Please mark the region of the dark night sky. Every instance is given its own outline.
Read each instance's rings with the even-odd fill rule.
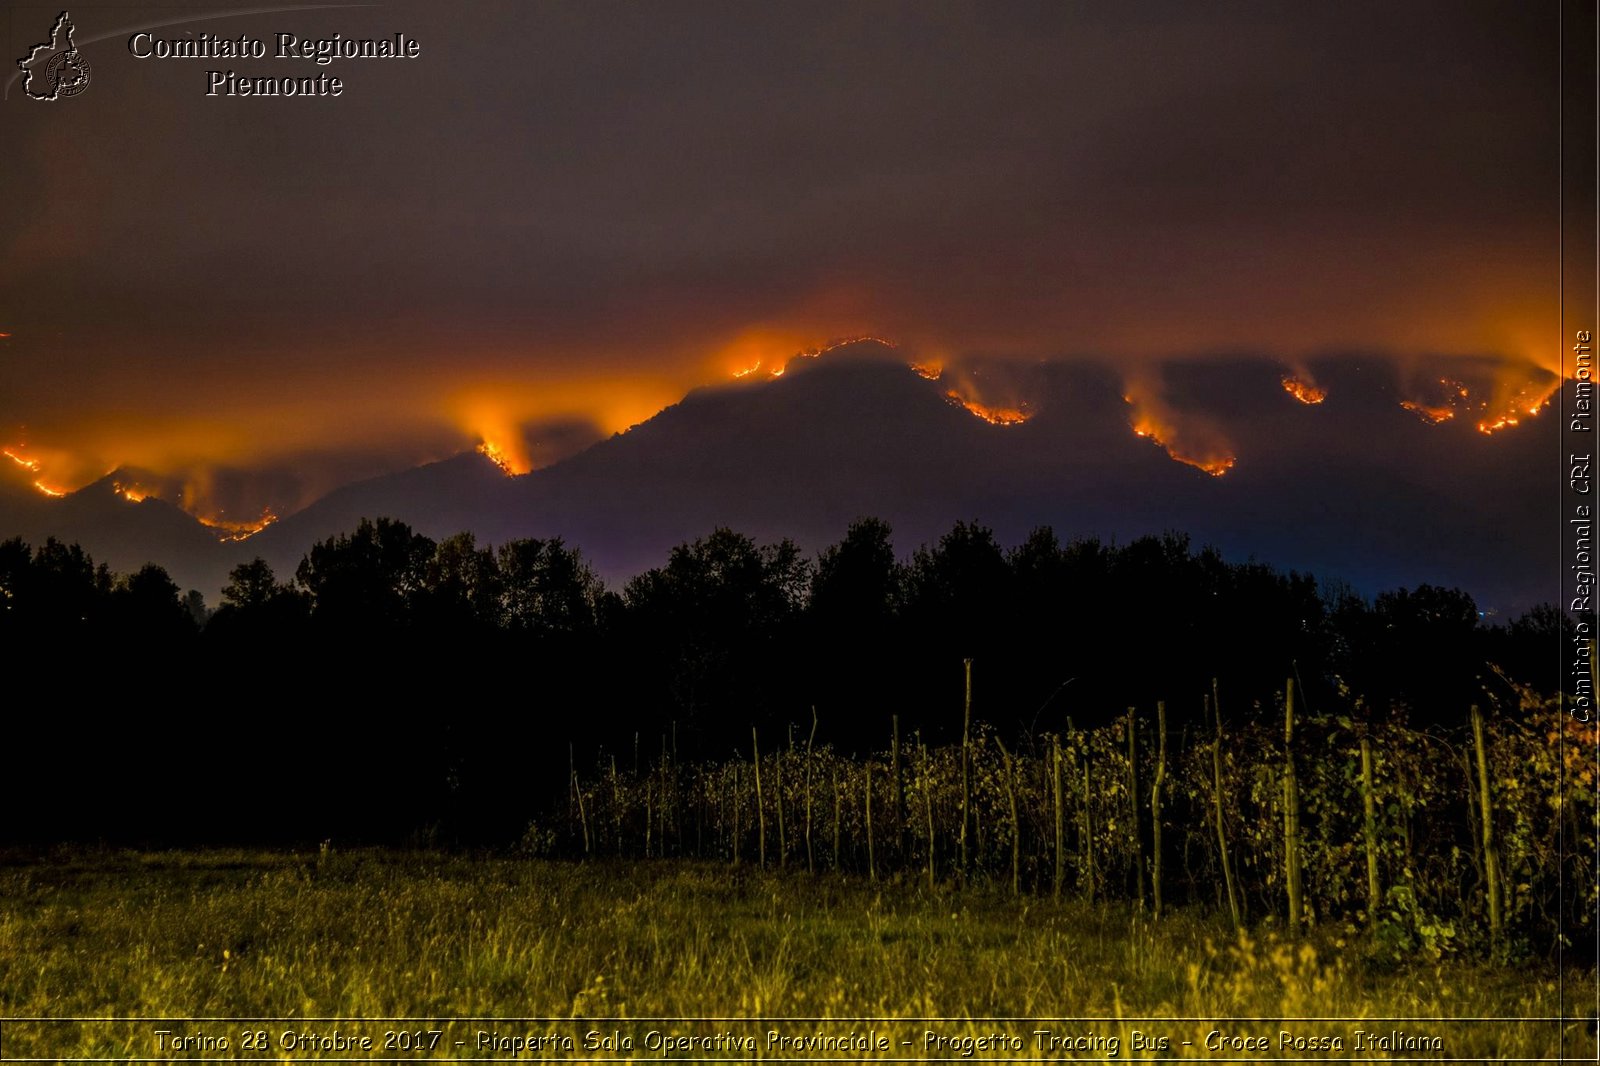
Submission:
[[[422,44],[417,61],[133,60],[125,32],[227,6],[102,5],[72,10],[94,83],[81,96],[47,105],[24,99],[14,80],[0,115],[0,379],[0,433],[65,489],[128,463],[187,482],[194,509],[291,509],[347,478],[436,458],[527,426],[535,462],[644,419],[694,386],[844,335],[884,335],[919,359],[1099,357],[1137,377],[1149,360],[1248,350],[1292,362],[1332,351],[1504,356],[1556,368],[1556,5],[1452,2],[1395,4],[893,3],[407,4],[231,17],[156,31],[367,36],[404,32]],[[348,86],[340,99],[207,99],[205,70],[339,76]],[[9,7],[10,59],[47,34],[58,7]]]

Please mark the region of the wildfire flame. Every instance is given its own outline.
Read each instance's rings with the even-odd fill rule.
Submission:
[[[11,449],[2,449],[0,453],[9,458],[18,465],[31,472],[38,472],[39,468],[39,464],[34,460],[24,458]]]
[[[1162,416],[1163,405],[1155,399],[1137,400],[1133,395],[1125,394],[1122,399],[1133,408],[1131,427],[1136,436],[1149,440],[1161,447],[1171,459],[1198,469],[1213,477],[1224,476],[1237,465],[1237,457],[1213,446],[1193,455],[1173,443],[1179,434],[1175,422]]]
[[[31,473],[41,473],[41,468],[38,461],[26,458],[9,448],[0,449],[0,454],[3,454],[25,470]],[[59,498],[67,495],[67,490],[58,489],[44,483],[43,478],[33,480],[32,485],[36,490],[47,496],[54,498]]]
[[[243,540],[276,521],[278,517],[269,507],[264,508],[259,518],[247,521],[238,521],[226,518],[220,513],[214,515],[202,514],[192,510],[194,502],[186,497],[183,506],[197,521],[208,528],[222,541],[238,541]],[[111,483],[112,492],[119,498],[136,504],[157,495],[138,485],[116,480]],[[27,457],[12,448],[0,448],[0,454],[30,473],[39,473],[41,468],[38,461]],[[34,489],[49,497],[58,498],[66,496],[69,490],[53,487],[40,478],[32,482]]]
[[[212,516],[195,515],[196,520],[210,529],[223,542],[236,542],[245,540],[278,520],[278,516],[270,508],[264,508],[260,517],[252,521],[237,521],[224,518],[220,515]]]
[[[516,468],[512,458],[501,448],[491,441],[485,440],[478,445],[476,450],[487,458],[507,476],[512,477],[517,476],[519,472]]]
[[[1305,379],[1292,375],[1286,375],[1281,380],[1282,387],[1293,397],[1301,403],[1308,405],[1315,405],[1323,403],[1327,397],[1326,390]]]
[[[1453,407],[1431,405],[1407,400],[1401,402],[1400,406],[1405,409],[1411,411],[1428,423],[1436,425],[1454,418],[1456,413]]]
[[[534,466],[524,428],[503,409],[487,401],[475,403],[467,414],[466,426],[475,440],[474,449],[493,463],[508,477],[529,473]]]
[[[1400,401],[1400,406],[1412,412],[1429,424],[1436,425],[1462,415],[1471,419],[1478,432],[1488,435],[1513,427],[1542,413],[1561,386],[1559,380],[1531,381],[1508,372],[1494,374],[1484,387],[1474,386],[1476,393],[1461,381],[1450,377],[1439,377],[1426,388],[1422,397]]]
[[[872,341],[890,348],[897,347],[894,343],[882,337],[864,334],[836,338],[819,345],[789,350],[794,353],[789,358],[815,359],[840,347],[865,341]],[[736,380],[748,377],[762,370],[764,366],[772,365],[766,373],[772,378],[782,377],[787,369],[787,362],[780,360],[771,365],[765,357],[738,369],[730,370],[731,377]],[[773,338],[757,334],[745,337],[733,347],[733,353],[749,358],[751,347],[766,350],[769,354],[778,342]]]
[[[14,491],[61,499],[113,469],[122,480],[101,482],[124,501],[135,504],[154,497],[168,499],[226,540],[244,540],[278,519],[271,509],[241,522],[225,515],[206,468],[172,469],[170,459],[146,459],[128,452],[37,439],[20,425],[7,432],[14,441],[0,453],[17,466],[9,478]],[[1443,433],[1468,432],[1469,428],[1490,437],[1547,415],[1563,381],[1530,361],[1487,356],[1480,358],[1418,358],[1400,365],[1399,394],[1388,399],[1429,425],[1452,424]],[[1159,376],[1125,378],[1130,427],[1136,435],[1161,447],[1170,458],[1217,478],[1235,469],[1239,460],[1222,424],[1177,396],[1167,404]],[[1036,414],[1039,394],[1018,386],[1019,374],[1002,367],[990,377],[980,377],[980,367],[947,350],[886,352],[881,349],[866,354],[893,366],[904,366],[930,382],[928,399],[937,396],[993,426],[1008,427],[1029,422]],[[526,427],[500,391],[464,394],[458,399],[456,449],[471,445],[508,477],[525,473],[535,465]],[[805,349],[806,334],[768,334],[753,336],[717,356],[710,377],[727,381],[726,374],[755,381],[784,376],[789,358],[814,359],[847,345],[874,344],[895,350],[895,342],[869,334],[842,337]],[[1297,403],[1312,406],[1325,403],[1328,393],[1305,366],[1288,359],[1279,365],[1280,385]],[[621,424],[659,409],[653,397],[631,404],[611,421]],[[247,516],[265,501],[259,496],[240,504],[231,480],[228,506]],[[300,504],[273,497],[273,505],[287,511]],[[32,496],[41,509],[52,507]]]
[[[1012,426],[1024,423],[1031,417],[1031,413],[1019,407],[992,406],[964,397],[956,390],[951,390],[946,393],[947,400],[985,421],[998,426]]]
[[[904,364],[921,377],[938,383],[940,392],[945,401],[992,425],[1006,427],[1022,425],[1039,413],[1027,393],[1026,383],[1002,366],[994,374],[995,366],[962,362],[948,368],[940,358],[923,362],[912,362]]]
[[[803,349],[796,353],[798,357],[811,358],[816,358],[838,348],[853,344],[864,342],[874,342],[894,350],[899,346],[894,342],[879,336],[868,334],[861,334],[835,338],[816,347]]]
[[[816,359],[836,349],[849,345],[864,342],[874,342],[891,349],[898,347],[895,343],[885,338],[868,334],[862,334],[835,338],[820,345],[804,348],[795,352],[793,358]],[[771,377],[781,377],[787,369],[787,363],[771,371]]]
[[[1537,417],[1551,401],[1560,386],[1559,381],[1543,390],[1537,390],[1532,386],[1521,389],[1510,401],[1510,409],[1497,416],[1480,421],[1476,428],[1487,436],[1508,427],[1518,425],[1523,417]]]
[[[1236,457],[1230,456],[1215,460],[1198,460],[1175,456],[1180,461],[1193,466],[1214,477],[1222,477],[1235,467],[1237,461]]]

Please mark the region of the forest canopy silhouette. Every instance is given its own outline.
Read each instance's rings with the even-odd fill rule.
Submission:
[[[1459,730],[1471,705],[1510,714],[1520,690],[1552,695],[1559,687],[1558,647],[1572,625],[1557,607],[1542,607],[1507,623],[1482,618],[1468,593],[1423,585],[1366,598],[1306,575],[1224,558],[1176,533],[1114,545],[1091,539],[1063,543],[1047,527],[1008,547],[983,525],[958,523],[936,542],[900,555],[885,522],[865,517],[813,559],[787,540],[765,545],[727,528],[673,548],[665,562],[613,590],[602,585],[577,548],[554,538],[480,546],[469,533],[435,541],[382,517],[315,545],[290,577],[257,560],[235,568],[215,610],[152,565],[122,576],[60,541],[0,543],[0,631],[15,675],[33,675],[45,700],[14,704],[8,725],[22,763],[18,786],[42,798],[6,826],[19,840],[85,839],[144,842],[360,839],[507,842],[567,791],[572,766],[616,759],[635,769],[669,749],[675,762],[725,758],[748,745],[752,727],[778,742],[817,725],[816,741],[846,753],[884,747],[892,725],[933,745],[961,737],[965,660],[973,661],[972,713],[1006,739],[1105,723],[1164,700],[1175,729],[1203,727],[1205,695],[1214,691],[1232,723],[1271,720],[1292,677],[1307,710],[1362,721]]]

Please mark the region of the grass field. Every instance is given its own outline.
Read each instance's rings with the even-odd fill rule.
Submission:
[[[1533,962],[1495,964],[1459,958],[1374,967],[1347,928],[1319,929],[1291,945],[1264,928],[1240,939],[1215,914],[1176,910],[1157,922],[1122,905],[1011,897],[998,887],[928,889],[919,879],[885,882],[683,862],[571,863],[370,851],[291,854],[208,851],[175,853],[106,852],[9,859],[0,869],[0,1015],[7,1017],[577,1018],[584,1021],[508,1027],[515,1030],[636,1034],[636,1043],[610,1057],[661,1058],[637,1039],[649,1018],[971,1018],[932,1025],[880,1022],[907,1057],[1072,1058],[1068,1052],[1039,1052],[1029,1024],[984,1022],[989,1018],[1096,1019],[1051,1028],[1118,1038],[1118,1058],[1136,1057],[1132,1033],[1169,1039],[1160,1056],[1206,1056],[1207,1033],[1266,1037],[1270,1048],[1228,1049],[1240,1058],[1308,1054],[1281,1048],[1279,1033],[1340,1035],[1345,1057],[1553,1058],[1595,1055],[1584,1022],[1394,1022],[1385,1019],[1558,1017],[1563,978],[1569,1003],[1594,1004],[1595,974]],[[7,1021],[0,1036],[4,1056],[148,1056],[156,1023],[47,1024]],[[1444,1051],[1351,1048],[1357,1031],[1439,1035]],[[1028,1050],[963,1046],[958,1039],[998,1030],[1023,1034]],[[253,1026],[191,1023],[169,1029],[228,1035],[236,1057]],[[318,1048],[281,1047],[282,1021],[267,1026],[274,1057],[316,1057]],[[781,1031],[849,1031],[850,1026],[795,1022]],[[935,1028],[958,1042],[930,1050],[924,1032]],[[1278,1018],[1350,1018],[1348,1022],[1277,1024]],[[449,1038],[428,1054],[463,1054]],[[471,1046],[483,1026],[456,1026]]]

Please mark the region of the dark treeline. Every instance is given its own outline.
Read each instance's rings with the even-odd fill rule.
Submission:
[[[158,842],[348,839],[439,842],[515,840],[534,814],[566,799],[573,771],[724,759],[749,744],[752,726],[778,743],[819,723],[816,742],[844,754],[883,749],[892,725],[932,746],[960,740],[966,659],[973,660],[972,714],[1005,738],[1057,731],[1069,716],[1088,729],[1163,699],[1176,730],[1203,726],[1203,696],[1217,684],[1235,721],[1270,720],[1292,676],[1308,709],[1367,721],[1460,729],[1470,705],[1513,707],[1516,685],[1553,693],[1569,621],[1557,608],[1540,608],[1506,625],[1486,624],[1467,593],[1425,586],[1367,599],[1255,563],[1231,563],[1175,534],[1115,545],[1087,539],[1063,544],[1047,529],[1008,549],[982,526],[963,524],[904,559],[896,554],[887,525],[867,518],[813,559],[787,541],[764,546],[728,529],[673,549],[664,564],[613,590],[603,586],[575,548],[554,539],[481,547],[467,533],[436,542],[383,518],[315,546],[290,576],[257,561],[237,567],[214,611],[155,566],[115,576],[74,545],[0,543],[0,637],[12,679],[6,717],[16,771],[2,834],[10,839]]]

